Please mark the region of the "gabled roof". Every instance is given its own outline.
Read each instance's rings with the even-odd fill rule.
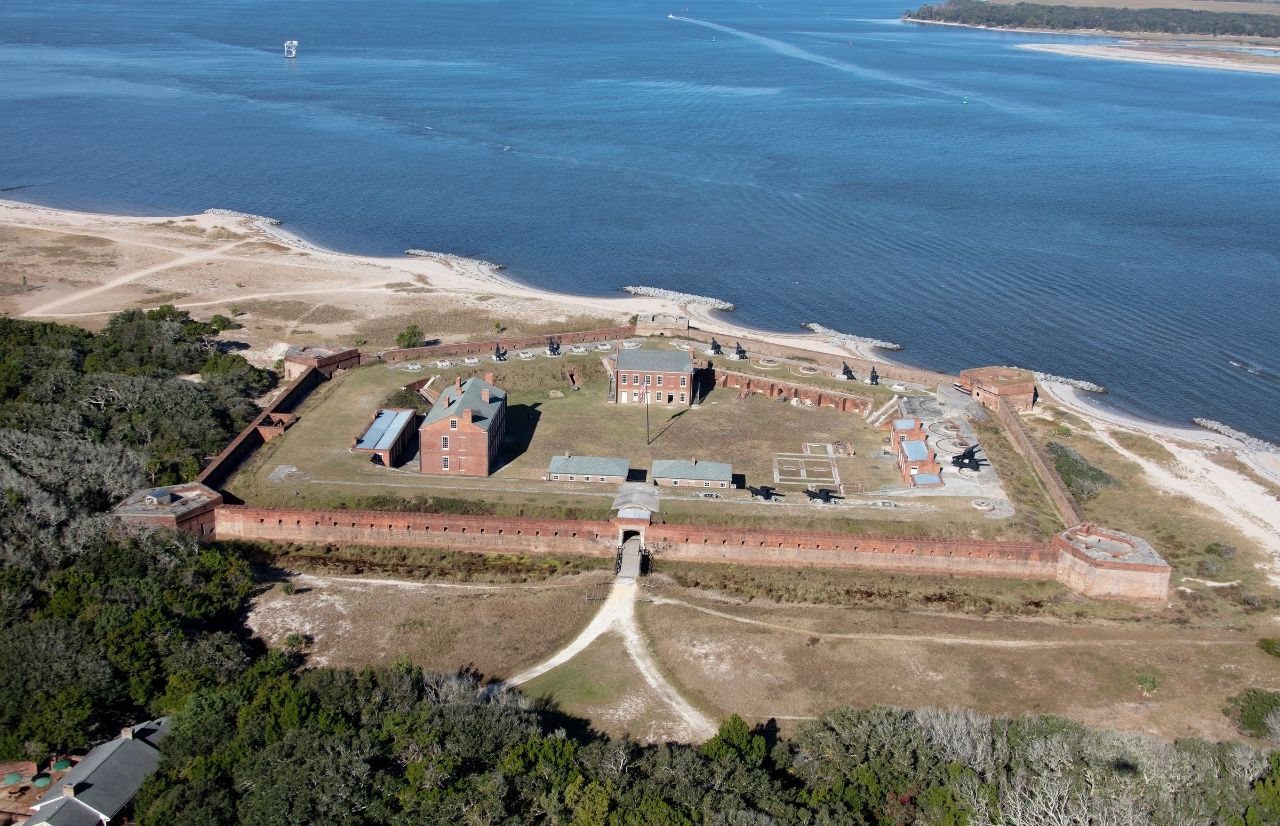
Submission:
[[[613,457],[579,456],[553,456],[549,462],[548,473],[555,474],[619,476],[625,479],[629,472],[629,459]]]
[[[355,448],[359,450],[385,450],[391,448],[404,430],[413,420],[415,413],[409,409],[380,409],[362,436],[358,438]]]
[[[461,417],[463,411],[467,409],[472,410],[474,424],[486,431],[506,399],[506,392],[478,378],[474,377],[463,382],[460,393],[456,385],[450,385],[443,389],[422,423],[424,427],[446,418]],[[489,402],[484,402],[481,395],[484,389],[489,389]]]
[[[690,352],[677,350],[663,350],[638,349],[634,350],[624,350],[618,354],[617,367],[621,371],[679,373],[690,373],[693,369],[693,360]]]
[[[699,481],[732,482],[732,466],[727,463],[693,460],[655,460],[652,465],[652,478],[686,479]]]
[[[96,747],[62,778],[62,782],[39,799],[32,807],[36,812],[28,822],[33,826],[44,823],[75,826],[112,819],[131,801],[146,778],[156,771],[160,761],[159,744],[168,735],[168,717],[135,725],[131,729],[132,737],[121,737]],[[74,797],[64,796],[63,787],[69,785],[74,789]],[[86,813],[94,816],[94,820],[83,819]]]

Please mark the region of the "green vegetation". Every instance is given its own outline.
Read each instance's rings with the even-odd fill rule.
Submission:
[[[482,583],[514,583],[537,582],[592,571],[612,568],[613,560],[609,558],[458,552],[434,549],[377,547],[344,545],[340,546],[272,546],[255,543],[235,543],[236,550],[252,559],[264,558],[291,570],[313,570],[352,575],[367,574],[392,575],[400,578]],[[290,581],[281,586],[285,594],[292,594],[295,585]]]
[[[1280,692],[1251,688],[1229,699],[1227,708],[1223,711],[1236,723],[1241,732],[1253,737],[1262,738],[1280,736]]]
[[[395,340],[398,347],[403,348],[409,348],[420,347],[424,341],[424,337],[421,328],[416,324],[411,324],[398,333]]]
[[[264,656],[232,684],[201,689],[175,718],[160,772],[145,785],[137,806],[139,823],[370,824],[536,823],[549,824],[847,823],[852,824],[997,823],[1084,822],[1182,823],[1190,811],[1219,822],[1265,814],[1280,768],[1254,749],[1187,740],[1169,744],[1139,735],[1100,732],[1054,717],[991,718],[975,713],[883,708],[831,711],[784,741],[731,716],[701,748],[677,745],[641,747],[630,740],[576,737],[547,729],[558,713],[513,691],[485,689],[476,674],[432,675],[405,664],[357,673],[324,668],[298,673],[284,654]]]
[[[112,317],[103,331],[96,334],[63,325],[0,318],[0,426],[11,443],[24,442],[28,447],[13,452],[31,455],[48,450],[47,461],[78,464],[82,446],[92,446],[92,454],[111,444],[123,448],[118,469],[140,466],[150,484],[167,484],[194,477],[204,456],[215,454],[258,413],[253,400],[275,384],[273,374],[250,366],[242,356],[218,350],[215,327],[193,320],[187,313],[168,306],[149,311],[125,311]],[[177,377],[199,373],[198,383]],[[46,438],[54,442],[42,448],[35,446]]]
[[[1257,643],[1258,647],[1266,653],[1274,657],[1280,657],[1280,639],[1272,638],[1262,638]]]
[[[1114,485],[1115,481],[1109,474],[1090,463],[1075,449],[1057,442],[1049,442],[1046,447],[1054,463],[1055,468],[1070,492],[1078,502],[1084,503],[1094,498],[1103,490]]]
[[[1059,30],[1083,30],[1140,33],[1164,33],[1180,35],[1225,35],[1243,37],[1280,37],[1280,15],[1161,8],[1143,9],[1088,6],[1048,5],[1022,2],[1010,5],[976,0],[952,0],[943,5],[924,5],[903,15],[909,19],[1001,28],[1021,28]]]
[[[1140,434],[1131,433],[1126,431],[1117,430],[1110,433],[1118,445],[1139,456],[1161,464],[1170,465],[1176,461],[1174,455],[1163,445],[1151,438]]]

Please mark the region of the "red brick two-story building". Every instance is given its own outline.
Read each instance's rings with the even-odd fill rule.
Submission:
[[[493,374],[486,374],[483,380],[474,377],[464,381],[459,377],[441,392],[419,429],[421,473],[437,475],[488,476],[495,468],[502,439],[505,432],[507,413],[506,392],[493,385]]]
[[[687,351],[674,350],[670,351],[640,349],[624,350],[620,352],[614,365],[610,382],[610,402],[624,404],[691,405],[694,398],[694,372],[692,355]]]

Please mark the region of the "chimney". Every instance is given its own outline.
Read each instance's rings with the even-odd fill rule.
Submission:
[[[467,408],[462,411],[462,421],[465,423],[471,423],[473,420],[473,411],[471,408]]]
[[[493,384],[495,380],[495,376],[493,372],[489,372],[484,375],[484,381],[489,384]]]
[[[490,399],[490,394],[489,389],[486,387],[481,389],[481,399],[483,403],[489,403]]]
[[[134,739],[134,732],[132,727],[124,727],[121,731],[121,735],[122,739]]]
[[[564,458],[569,459],[567,458],[571,458],[571,451],[566,449],[563,454]]]
[[[459,393],[461,393],[462,387],[462,380],[460,375],[455,376],[455,390]]]
[[[71,798],[75,798],[75,789],[74,784],[63,784],[61,791],[63,797]]]
[[[698,461],[696,457],[691,457],[690,461],[691,465],[696,466],[697,462]]]

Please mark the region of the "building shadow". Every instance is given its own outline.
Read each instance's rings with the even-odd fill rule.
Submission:
[[[527,452],[541,417],[540,402],[529,404],[510,405],[507,409],[507,424],[500,456],[500,464],[505,466]]]
[[[648,470],[643,468],[629,468],[626,481],[644,483],[648,481]]]

